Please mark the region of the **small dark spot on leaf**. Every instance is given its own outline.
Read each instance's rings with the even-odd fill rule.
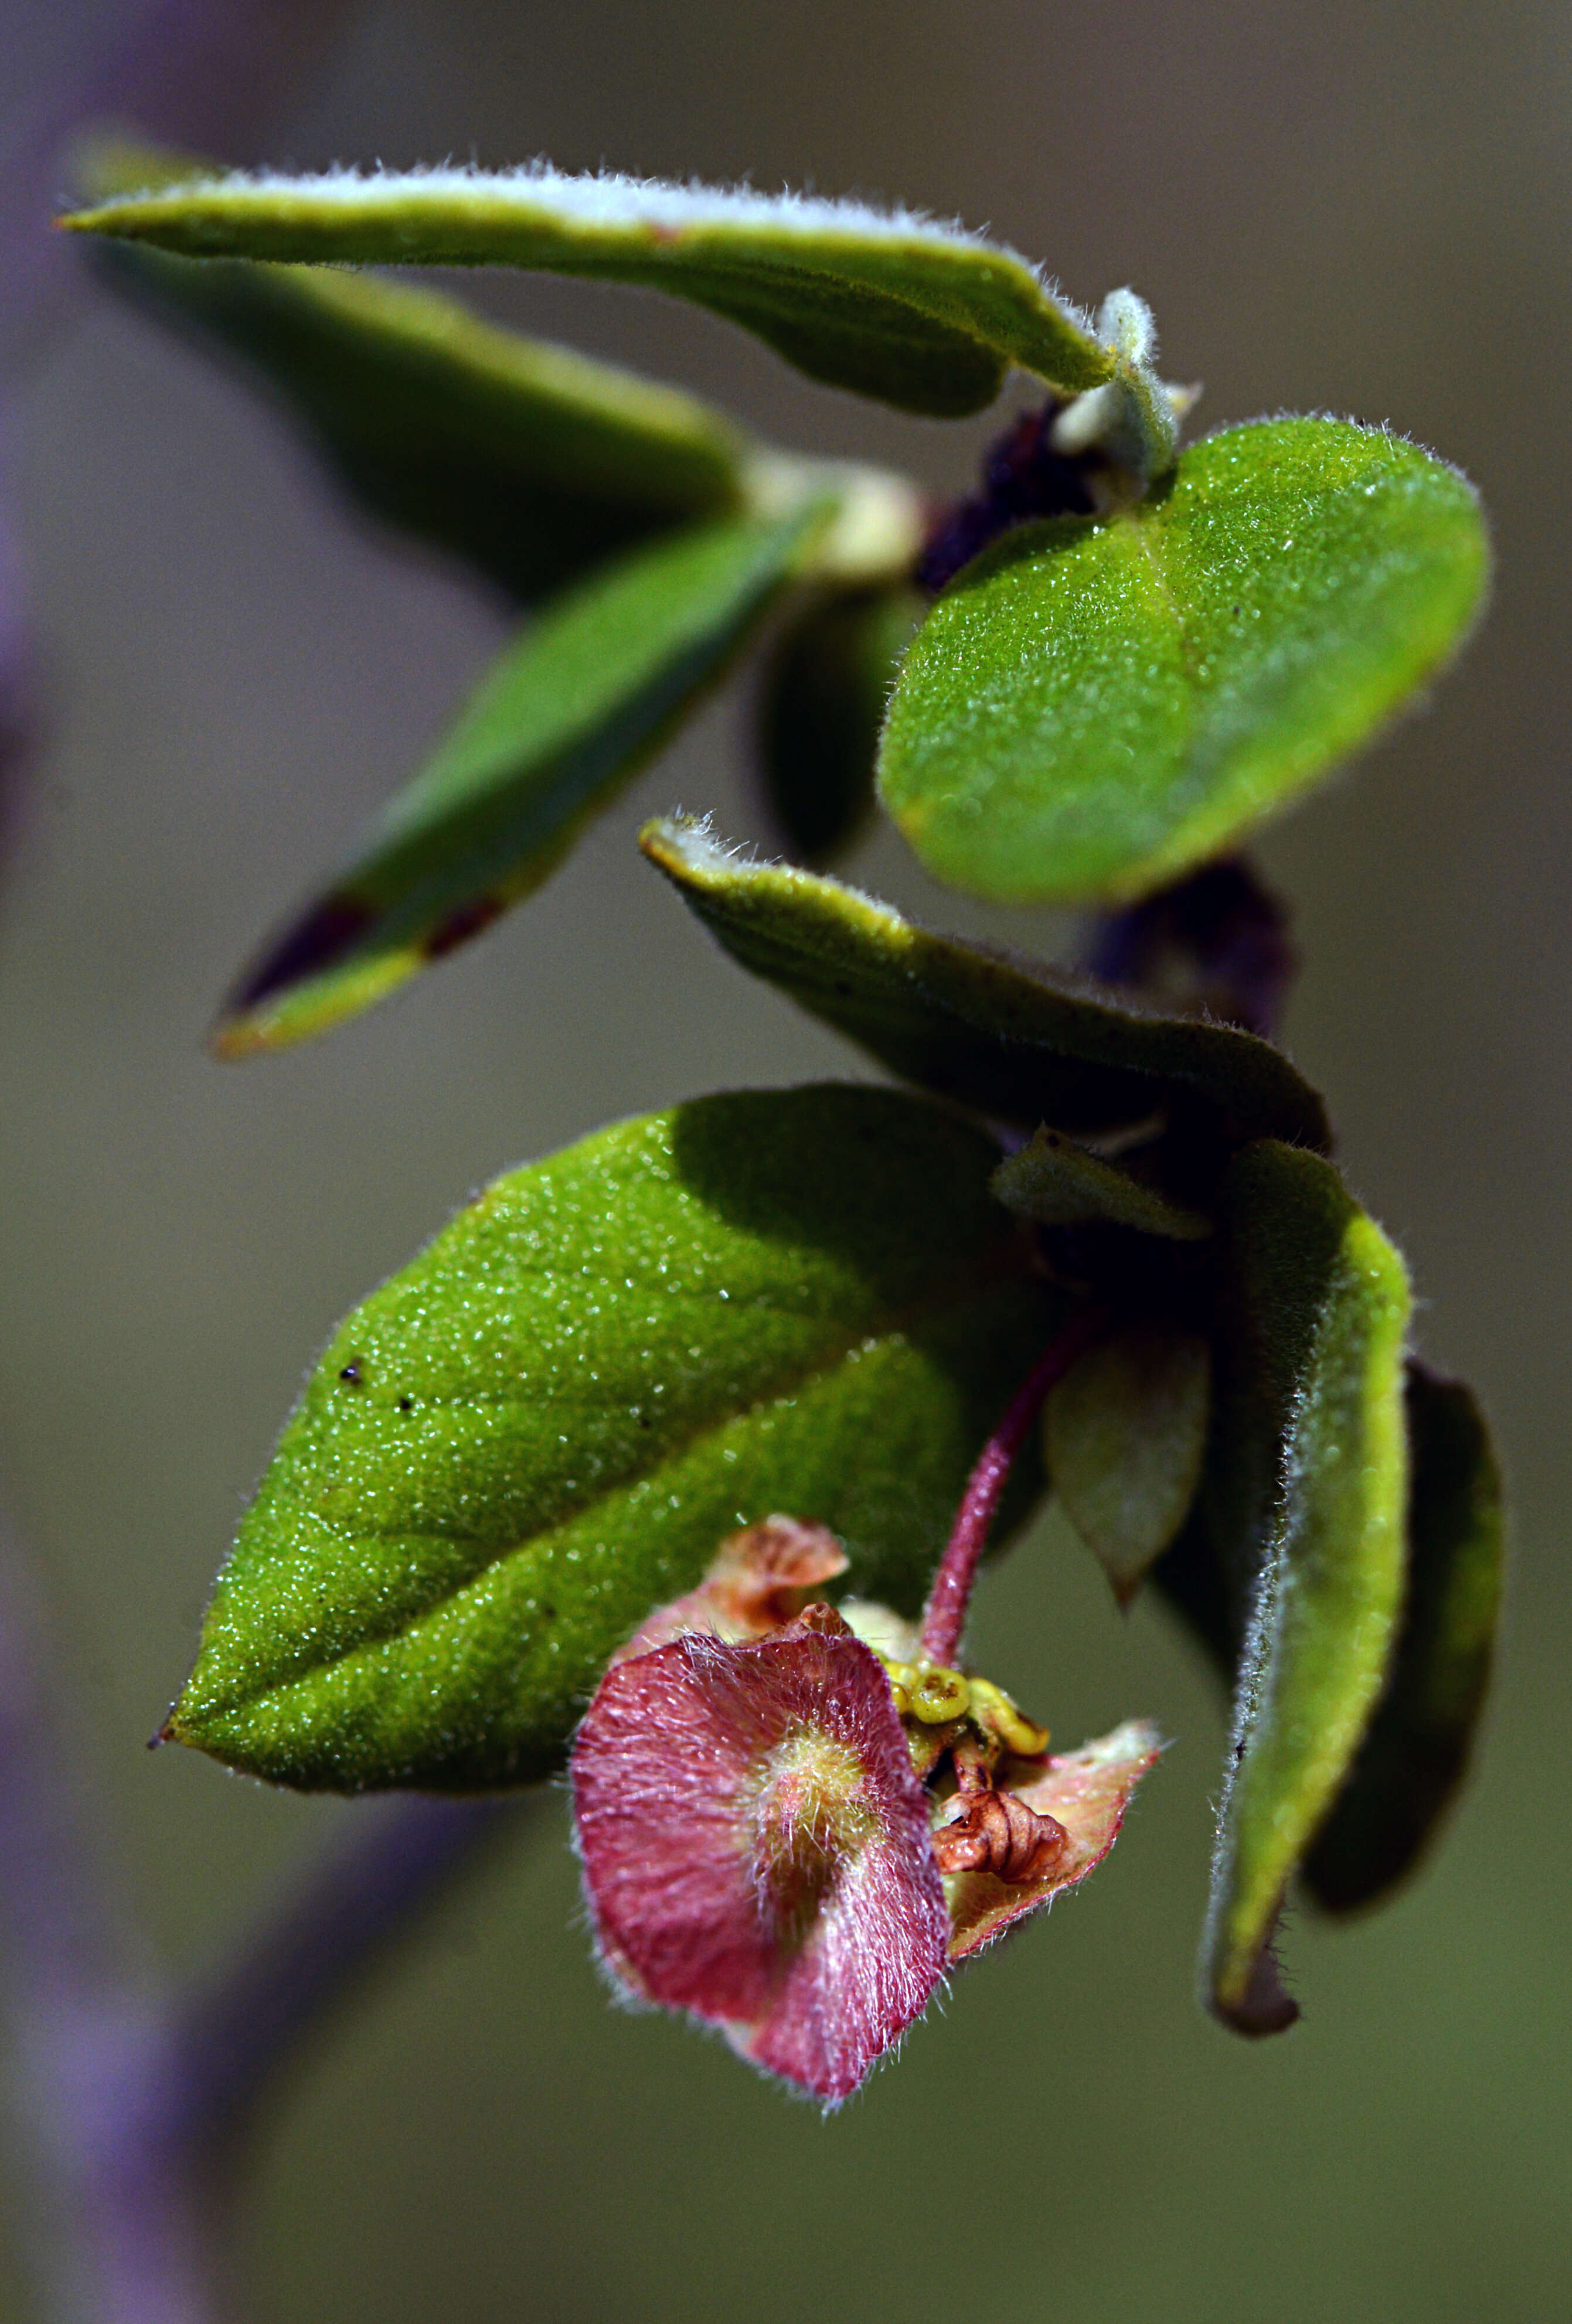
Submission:
[[[315,906],[265,953],[232,994],[226,1013],[245,1011],[263,1000],[333,965],[350,950],[375,917],[374,908],[352,896],[333,893]]]
[[[363,1383],[363,1376],[359,1359],[354,1359],[341,1369],[338,1377],[341,1382],[359,1388]]]
[[[397,1400],[399,1410],[406,1413],[413,1408],[413,1398],[406,1393],[401,1395]]]
[[[427,961],[434,961],[448,954],[473,938],[499,916],[505,908],[503,899],[494,895],[481,894],[458,907],[426,936],[421,947]]]

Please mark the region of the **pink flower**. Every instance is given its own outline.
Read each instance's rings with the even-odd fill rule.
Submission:
[[[881,1662],[827,1609],[815,1609],[763,1640],[734,1646],[693,1632],[609,1670],[578,1734],[572,1767],[578,1841],[604,1960],[627,1992],[719,2025],[744,2056],[833,2103],[851,2094],[876,2059],[923,2010],[945,1971],[949,1920],[929,1833],[929,1799],[913,1769]]]
[[[726,1543],[701,1589],[655,1615],[606,1674],[578,1733],[572,1759],[576,1833],[603,1960],[624,1992],[717,2024],[744,2056],[832,2105],[845,2098],[925,2008],[948,1968],[1086,1876],[1111,1848],[1131,1791],[1158,1754],[1152,1730],[1136,1722],[1080,1752],[1054,1759],[999,1690],[920,1660],[885,1659],[824,1604],[783,1621],[778,1591],[802,1590],[809,1567],[838,1572],[845,1557],[824,1530],[775,1518]]]

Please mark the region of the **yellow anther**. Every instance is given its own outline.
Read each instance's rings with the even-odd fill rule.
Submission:
[[[894,1707],[898,1714],[903,1718],[911,1714],[912,1690],[917,1681],[917,1674],[913,1665],[881,1656],[890,1685]]]
[[[996,1734],[1012,1752],[1023,1757],[1036,1757],[1047,1748],[1050,1738],[1049,1730],[1026,1718],[1005,1692],[991,1682],[975,1678],[970,1683],[972,1715],[978,1725]]]
[[[965,1717],[972,1700],[971,1684],[963,1674],[939,1665],[924,1666],[915,1674],[916,1683],[911,1690],[911,1712],[925,1724],[937,1725]]]

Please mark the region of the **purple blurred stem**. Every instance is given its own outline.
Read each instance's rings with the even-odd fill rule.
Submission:
[[[970,1476],[949,1540],[931,1587],[921,1626],[920,1653],[929,1662],[949,1666],[958,1651],[976,1573],[1009,1474],[1050,1390],[1108,1327],[1108,1311],[1099,1304],[1090,1304],[1077,1311],[1027,1376],[985,1447]]]
[[[36,1586],[13,1534],[0,1518],[0,1920],[20,2107],[32,2140],[39,2198],[32,2211],[55,2312],[79,2324],[211,2324],[232,2309],[227,2282],[236,2163],[262,2104],[305,2040],[465,1872],[540,1809],[539,1795],[467,1802],[415,1797],[366,1807],[348,1839],[314,1865],[219,1971],[185,1995],[163,1996],[134,1960],[133,1915],[119,1895],[69,1772],[57,1662],[48,1656]]]

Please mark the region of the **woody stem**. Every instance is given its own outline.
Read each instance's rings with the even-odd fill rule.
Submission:
[[[919,1649],[926,1661],[948,1665],[958,1651],[974,1580],[1002,1494],[1015,1461],[1049,1392],[1109,1325],[1107,1308],[1094,1302],[1077,1310],[1032,1368],[991,1435],[971,1473],[949,1539],[934,1578],[923,1616]]]

